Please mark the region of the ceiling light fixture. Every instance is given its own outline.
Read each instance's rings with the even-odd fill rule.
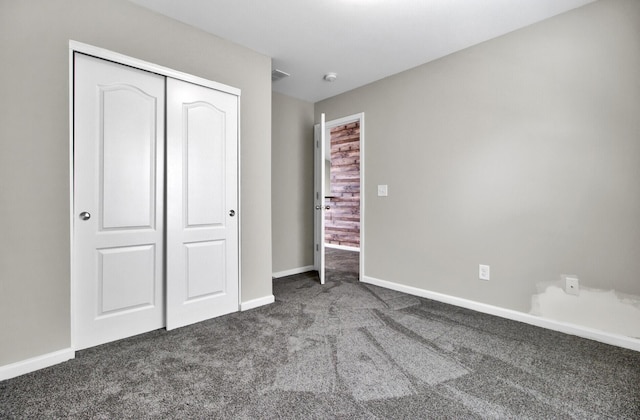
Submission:
[[[337,73],[331,72],[324,75],[323,79],[328,82],[334,82],[337,78]]]

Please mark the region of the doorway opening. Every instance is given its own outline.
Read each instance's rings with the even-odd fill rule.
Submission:
[[[349,275],[358,278],[360,269],[359,265],[360,255],[360,230],[361,226],[360,211],[361,206],[360,169],[361,164],[360,155],[361,146],[360,141],[360,118],[346,123],[333,126],[333,122],[327,123],[327,131],[325,153],[325,206],[326,210],[324,214],[325,222],[324,240],[325,248],[325,260],[328,277]]]
[[[325,283],[325,269],[329,270],[329,277],[344,278],[345,273],[354,280],[361,280],[364,275],[364,180],[364,112],[326,122],[324,113],[315,128],[315,223],[315,247],[314,264],[318,272],[321,284]]]

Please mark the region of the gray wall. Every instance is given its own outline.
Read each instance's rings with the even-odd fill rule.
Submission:
[[[557,281],[562,273],[579,275],[582,286],[640,295],[640,2],[631,0],[603,0],[322,102],[315,105],[315,121],[323,111],[329,120],[363,111],[366,115],[365,275],[385,280],[528,313],[532,297],[541,283]],[[478,280],[478,263],[491,265],[491,281]],[[376,197],[376,184],[389,184],[389,197]]]
[[[313,226],[314,220],[313,200],[314,166],[313,130],[314,104],[274,92],[272,98],[272,215],[273,273],[306,267],[314,264],[313,244],[314,238]]]
[[[241,110],[242,220],[242,302],[271,295],[271,161],[271,90],[269,58],[146,10],[123,0],[62,0],[20,1],[0,0],[0,179],[0,354],[0,365],[66,348],[70,345],[69,154],[69,89],[68,40],[73,39],[223,83],[242,89]]]

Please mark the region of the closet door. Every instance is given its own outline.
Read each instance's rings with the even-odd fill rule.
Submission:
[[[164,227],[164,140],[165,78],[155,74],[77,53],[74,65],[74,232],[73,265],[75,284],[75,348],[80,349],[164,327],[163,243]]]
[[[238,284],[238,170],[237,166],[238,128],[238,96],[169,78],[167,82],[167,300],[167,330],[236,311],[239,307]]]

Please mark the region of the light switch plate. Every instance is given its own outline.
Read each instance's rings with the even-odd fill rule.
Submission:
[[[479,266],[479,279],[487,281],[490,280],[490,266],[481,264]]]
[[[388,196],[388,186],[386,185],[378,185],[378,196]]]

